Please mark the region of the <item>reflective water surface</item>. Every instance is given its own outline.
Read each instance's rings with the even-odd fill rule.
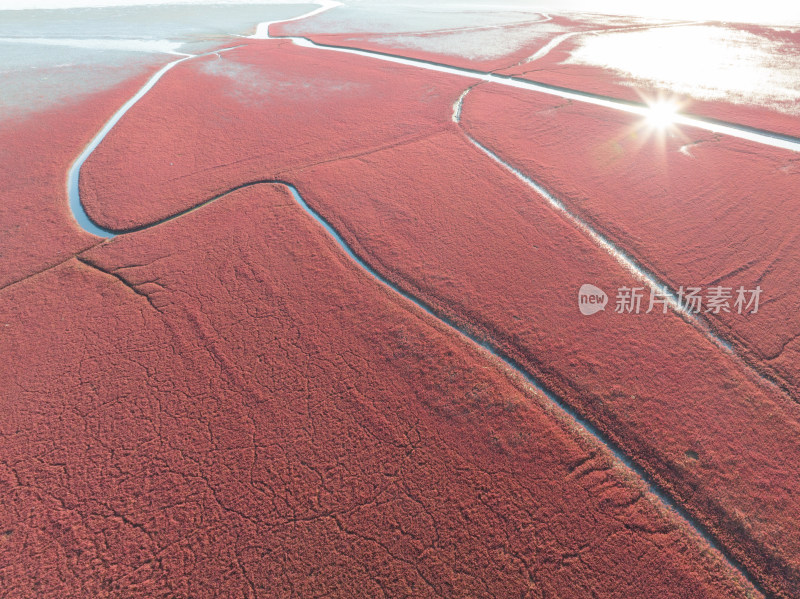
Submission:
[[[702,99],[757,104],[792,114],[800,114],[800,77],[800,53],[797,46],[753,32],[741,28],[712,25],[689,25],[677,27],[611,33],[580,37],[580,44],[567,63],[606,67],[630,78],[629,84],[635,86],[639,81]]]

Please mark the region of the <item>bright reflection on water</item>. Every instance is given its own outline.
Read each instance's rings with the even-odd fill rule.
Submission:
[[[674,124],[676,115],[679,107],[676,103],[665,100],[658,100],[648,106],[648,112],[644,115],[649,126],[656,129],[666,129]]]
[[[615,32],[593,36],[583,36],[580,45],[567,62],[577,64],[595,65],[613,69],[636,79],[630,85],[644,82],[702,99],[761,104],[788,113],[800,114],[800,79],[796,76],[800,69],[800,52],[797,48],[750,32],[720,26],[699,25],[661,28],[627,32]]]

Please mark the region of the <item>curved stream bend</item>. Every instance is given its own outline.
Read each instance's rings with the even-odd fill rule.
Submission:
[[[221,194],[165,219],[125,231],[113,231],[102,227],[93,222],[85,211],[80,199],[79,179],[81,166],[125,113],[153,87],[164,74],[179,63],[189,59],[234,49],[233,47],[197,55],[189,55],[169,63],[152,76],[142,88],[120,108],[88,144],[72,165],[68,174],[68,198],[73,217],[84,230],[95,235],[106,238],[150,228],[192,212],[240,189],[262,184],[279,184],[285,186],[299,206],[318,223],[355,264],[376,281],[415,306],[442,325],[455,332],[481,351],[487,352],[491,358],[503,364],[509,373],[523,381],[548,400],[567,421],[573,422],[615,457],[619,463],[644,482],[654,497],[668,510],[675,514],[694,532],[720,554],[728,566],[737,572],[764,595],[760,585],[738,561],[727,553],[703,527],[681,505],[660,489],[649,474],[624,453],[601,431],[575,411],[561,398],[549,390],[512,358],[491,343],[478,338],[445,316],[438,313],[428,304],[408,293],[381,275],[355,253],[333,226],[307,204],[294,185],[285,181],[268,179],[254,181],[239,185]],[[366,55],[404,64],[408,64],[494,82],[496,76],[449,67],[362,51],[321,46],[303,38],[289,38],[300,45]],[[307,17],[341,5],[337,2],[322,0],[321,7],[291,20]],[[517,87],[529,87],[501,78],[500,82]],[[259,26],[256,36],[265,29]],[[796,146],[800,151],[800,143],[792,141]],[[266,23],[266,37],[270,37]]]
[[[139,231],[170,221],[208,205],[238,190],[262,184],[277,184],[285,186],[299,206],[319,224],[349,258],[363,271],[378,283],[408,301],[438,323],[455,332],[480,351],[487,353],[489,358],[503,365],[507,373],[525,383],[536,392],[548,400],[567,421],[572,422],[618,460],[618,467],[626,468],[636,477],[643,481],[652,495],[668,510],[675,514],[689,528],[720,554],[728,566],[739,573],[759,591],[760,587],[736,559],[728,555],[716,541],[681,505],[660,489],[650,475],[624,453],[601,431],[578,413],[561,398],[547,388],[515,360],[490,342],[477,337],[447,317],[437,312],[431,305],[407,292],[377,272],[356,253],[331,224],[307,203],[294,185],[283,180],[265,179],[242,184],[177,214],[157,222],[134,229]]]
[[[170,70],[178,64],[187,60],[217,54],[231,50],[240,46],[233,46],[196,55],[187,54],[182,57],[167,64],[154,74],[150,78],[139,91],[117,110],[109,120],[87,145],[70,167],[67,178],[67,190],[69,206],[73,217],[83,230],[99,237],[110,238],[121,232],[107,229],[95,223],[87,214],[80,198],[79,180],[80,176],[80,170],[86,160],[123,116]]]

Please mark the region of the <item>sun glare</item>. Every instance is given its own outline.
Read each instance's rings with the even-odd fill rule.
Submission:
[[[646,115],[646,120],[651,127],[662,130],[667,128],[674,124],[678,108],[676,104],[672,102],[663,100],[659,100],[649,105]]]
[[[643,106],[637,107],[632,111],[641,117],[634,120],[629,127],[625,129],[625,135],[630,137],[638,145],[638,149],[650,148],[648,151],[656,151],[662,155],[666,155],[666,150],[670,147],[687,142],[688,139],[679,124],[681,120],[680,116],[685,106],[679,98],[665,94],[658,97],[649,97],[643,93],[639,93]]]

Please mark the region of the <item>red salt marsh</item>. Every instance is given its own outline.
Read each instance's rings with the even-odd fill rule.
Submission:
[[[177,92],[204,84],[205,93],[176,104],[148,94],[87,163],[85,191],[89,212],[116,228],[150,223],[254,179],[278,177],[296,184],[302,194],[377,271],[506,352],[592,421],[687,508],[773,595],[788,597],[798,594],[800,539],[793,524],[800,516],[800,485],[795,466],[800,455],[798,406],[768,387],[689,324],[673,315],[638,318],[604,313],[589,321],[578,313],[576,291],[587,281],[607,289],[638,284],[615,260],[522,183],[475,148],[450,121],[451,107],[465,83],[429,73],[416,75],[408,68],[350,56],[344,64],[337,54],[274,43],[228,52],[223,60],[256,66],[267,52],[301,72],[312,64],[337,83],[329,106],[317,107],[320,118],[295,109],[287,119],[267,119],[263,114],[286,114],[297,96],[272,94],[250,108],[222,76],[214,83],[194,67],[172,71],[162,82]],[[359,146],[350,155],[338,145],[333,159],[318,160],[300,133],[307,119],[323,128],[313,140],[327,139],[350,100],[347,68],[353,81],[399,79],[398,94],[427,93],[406,104],[371,97],[368,118],[346,132]],[[162,131],[152,123],[168,119],[175,134],[144,137],[141,131]],[[153,185],[142,195],[139,181],[152,172],[168,191]],[[211,141],[222,137],[225,157],[210,152]],[[267,128],[235,128],[236,117]],[[297,80],[270,79],[276,90]],[[174,157],[181,161],[170,177],[166,166]],[[132,177],[115,176],[122,161]],[[134,206],[126,198],[142,198]]]
[[[443,30],[435,28],[413,32],[403,31],[388,33],[330,33],[329,29],[338,30],[342,25],[326,26],[324,15],[295,22],[277,23],[269,27],[272,36],[301,36],[323,45],[350,47],[487,72],[517,67],[521,68],[541,49],[561,38],[596,31],[611,31],[660,25],[664,22],[634,17],[616,17],[601,15],[558,15],[542,14],[528,21],[480,26],[467,26]]]
[[[800,457],[800,407],[768,386],[688,323],[674,315],[618,315],[605,312],[590,320],[578,313],[577,290],[587,281],[608,290],[640,284],[617,262],[554,212],[553,208],[501,167],[486,163],[482,154],[454,131],[399,148],[383,150],[364,158],[301,170],[290,174],[312,206],[320,211],[367,260],[402,287],[502,349],[593,422],[687,508],[776,596],[793,597],[800,587],[797,559],[800,539],[793,524],[800,515],[800,480],[793,465]]]
[[[325,24],[314,25],[314,19],[274,25],[271,29],[273,35],[303,36],[320,44],[358,48],[487,72],[491,71],[549,85],[646,105],[667,98],[681,113],[785,135],[800,137],[797,103],[800,91],[793,79],[800,65],[796,58],[800,34],[791,28],[709,22],[663,21],[593,15],[556,16],[549,21],[500,25],[483,28],[465,28],[446,33],[432,31],[383,35],[327,34]],[[503,51],[492,48],[493,40],[480,41],[486,30],[503,31],[508,37],[520,37],[519,47]],[[464,53],[435,51],[438,44],[450,48],[473,47],[473,51]],[[459,36],[448,45],[425,40],[442,40],[449,36]]]
[[[378,62],[295,46],[289,41],[262,41],[215,56],[186,61],[167,73],[139,104],[135,105],[88,159],[81,172],[81,198],[90,217],[101,226],[114,230],[131,229],[160,220],[245,182],[266,178],[279,178],[288,168],[337,160],[427,136],[445,127],[451,111],[452,98],[460,93],[463,82],[456,77],[439,84],[433,74],[409,67],[387,66]],[[136,156],[120,168],[119,155]],[[175,148],[167,155],[160,151],[168,147]]]
[[[576,214],[673,289],[720,286],[731,288],[730,312],[704,313],[719,334],[730,341],[761,371],[785,385],[796,400],[800,399],[800,343],[800,299],[795,282],[800,278],[800,255],[796,249],[798,236],[792,214],[796,213],[800,183],[800,157],[794,152],[673,125],[660,130],[642,117],[596,107],[550,100],[522,91],[479,85],[465,99],[461,115],[464,131],[545,187]],[[739,314],[733,303],[736,288],[752,289],[763,289],[757,314]]]
[[[82,97],[62,107],[40,111],[20,121],[0,120],[0,178],[3,182],[3,193],[0,205],[0,228],[3,232],[0,256],[0,288],[57,264],[98,242],[97,238],[81,230],[71,216],[67,197],[66,178],[69,167],[85,146],[118,108],[142,86],[151,73],[145,73],[132,78],[111,89]]]
[[[248,596],[449,596],[755,597],[759,596],[637,482],[615,466],[606,451],[477,348],[365,274],[293,200],[283,185],[257,185],[231,193],[181,218],[109,242],[0,293],[1,353],[19,356],[0,365],[6,409],[0,419],[0,531],[0,582],[8,597],[121,596],[175,597]]]
[[[788,282],[795,274],[792,188],[798,175],[794,155],[687,129],[662,138],[625,115],[486,84],[467,93],[462,111],[454,103],[474,80],[273,40],[250,40],[231,52],[188,60],[169,73],[125,116],[84,166],[80,188],[89,213],[99,224],[126,234],[85,251],[53,245],[59,264],[0,290],[0,357],[0,383],[5,399],[0,434],[0,586],[9,596],[411,596],[800,597],[800,406],[796,302]],[[647,93],[669,88],[709,104],[688,107],[777,130],[797,125],[785,119],[797,68],[768,68],[757,93],[741,101],[749,76],[734,80],[689,56],[710,83],[705,96],[671,86],[674,61],[658,62],[663,81],[621,68],[591,45],[614,39],[667,39],[675,33],[610,31],[561,39],[570,54],[547,71],[621,89],[634,82]],[[492,26],[508,16],[491,13],[487,27],[326,38],[439,62],[458,38],[457,64],[535,72],[537,43],[559,38],[567,21]],[[713,331],[734,342],[734,355],[693,323],[674,314],[614,314],[614,289],[643,285],[589,229],[594,229],[672,285],[761,285],[765,290],[759,315],[709,315]],[[704,24],[659,30],[733,34],[752,65],[789,38],[751,44],[763,31]],[[471,143],[471,135],[555,193],[572,218]],[[590,282],[613,295],[607,310],[586,318],[578,311],[577,291]],[[636,462],[658,493],[611,458],[611,448]],[[545,397],[525,382],[512,362],[552,393]],[[633,59],[660,57],[642,40]],[[497,349],[508,364],[476,346],[468,335]],[[516,43],[538,27],[551,27],[545,36]],[[492,36],[510,43],[475,53]],[[328,222],[359,258],[344,252]],[[692,53],[673,44],[670,60]],[[311,211],[282,182],[296,185]],[[438,318],[402,296],[418,297]],[[690,521],[669,510],[670,496]],[[380,285],[370,267],[397,286]]]

